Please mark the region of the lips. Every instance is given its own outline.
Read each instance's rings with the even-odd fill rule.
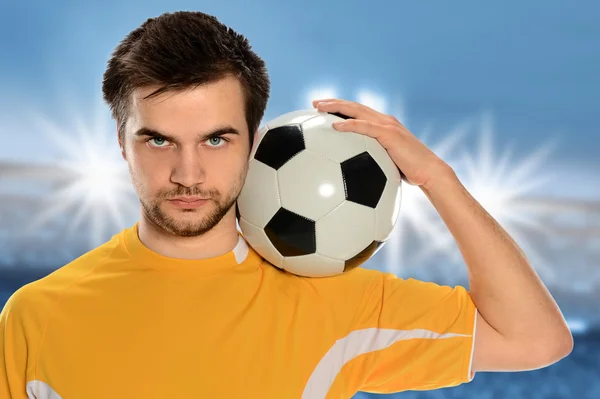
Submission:
[[[210,201],[207,199],[202,199],[192,200],[190,201],[188,197],[186,200],[178,199],[173,199],[169,200],[169,201],[174,207],[184,209],[188,209],[201,207]]]
[[[179,198],[173,198],[169,200],[173,201],[192,202],[194,202],[204,200],[208,200],[208,198],[204,198],[196,197],[198,198],[190,197],[181,197]]]

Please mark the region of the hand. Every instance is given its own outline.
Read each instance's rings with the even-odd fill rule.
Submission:
[[[354,102],[338,99],[313,100],[313,106],[322,112],[339,113],[352,118],[341,122],[335,122],[331,125],[337,130],[362,134],[375,138],[386,150],[408,184],[419,186],[426,189],[433,184],[433,180],[443,175],[447,175],[451,170],[450,166],[441,159],[418,139],[393,116],[380,113],[364,105]]]

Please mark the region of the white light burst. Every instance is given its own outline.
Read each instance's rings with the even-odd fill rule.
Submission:
[[[312,101],[315,100],[320,99],[337,98],[337,91],[335,87],[332,86],[328,87],[320,87],[309,90],[303,100],[301,107],[312,108]]]
[[[42,227],[45,223],[60,217],[68,217],[66,236],[70,237],[74,234],[81,237],[81,232],[75,232],[84,223],[89,223],[90,231],[86,232],[93,247],[105,242],[108,228],[115,227],[120,230],[125,224],[125,217],[135,214],[138,203],[130,181],[126,164],[120,153],[115,129],[110,129],[103,105],[99,104],[92,120],[84,121],[76,110],[69,115],[73,118],[73,126],[60,126],[43,115],[34,118],[42,133],[49,137],[62,156],[53,163],[65,172],[64,183],[53,189],[43,210],[34,216],[33,221],[25,228],[28,233]]]
[[[393,231],[386,245],[385,267],[387,271],[397,274],[413,265],[424,263],[438,253],[448,248],[450,233],[441,220],[435,209],[419,187],[403,183],[402,188],[401,206],[398,219]],[[452,129],[440,142],[434,143],[429,139],[429,130],[415,136],[441,158],[451,165],[458,163],[453,158],[453,151],[469,131],[470,122],[464,122]]]
[[[487,113],[481,117],[481,123],[479,149],[475,157],[466,152],[462,154],[457,174],[465,187],[481,205],[510,235],[523,250],[531,264],[549,280],[554,280],[556,275],[548,260],[543,257],[530,242],[527,237],[528,233],[543,235],[550,233],[541,221],[545,215],[555,211],[540,206],[536,207],[531,201],[525,199],[538,189],[555,180],[553,176],[543,172],[544,163],[557,146],[558,142],[554,139],[545,142],[527,157],[521,160],[513,160],[511,148],[506,149],[499,157],[495,156],[492,140],[493,125],[491,115]],[[543,205],[544,201],[540,200],[537,205]],[[458,256],[454,250],[454,258]]]
[[[513,160],[510,148],[497,157],[492,142],[493,133],[491,115],[483,114],[479,128],[475,132],[479,139],[479,146],[475,155],[463,149],[456,159],[448,162],[453,168],[462,183],[472,196],[485,208],[511,236],[524,252],[532,265],[548,280],[556,279],[555,271],[531,243],[528,233],[541,234],[548,234],[541,221],[546,214],[553,211],[546,208],[533,206],[531,200],[524,200],[536,189],[553,180],[552,176],[542,173],[543,162],[551,152],[555,145],[552,141],[547,142],[523,160]],[[429,211],[430,218],[425,222],[428,226],[427,234],[421,234],[419,245],[413,250],[414,256],[411,260],[420,265],[426,260],[440,254],[443,260],[451,260],[438,270],[449,276],[464,275],[466,271],[462,256],[454,239],[437,212],[425,197],[426,204],[419,204]],[[429,145],[424,142],[446,161],[450,158],[436,151],[437,145]],[[397,262],[389,265],[393,272],[398,272]],[[411,211],[405,207],[400,213],[406,215]],[[395,229],[400,230],[405,228],[399,223]]]
[[[382,96],[372,91],[367,89],[363,89],[358,91],[356,95],[356,101],[381,113],[387,113],[387,103],[386,99]]]

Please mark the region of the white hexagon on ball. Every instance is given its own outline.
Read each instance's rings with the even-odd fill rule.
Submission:
[[[330,258],[344,260],[352,258],[374,241],[375,233],[374,213],[375,209],[371,208],[348,201],[344,201],[343,203],[331,212],[316,222],[316,236],[317,240],[316,247],[318,253]]]
[[[329,212],[345,200],[344,185],[340,164],[332,160],[310,151],[304,150],[297,154],[278,170],[277,175],[281,205],[288,210],[315,221]]]
[[[319,113],[319,115],[310,119],[302,124],[303,133],[306,149],[322,155],[340,163],[366,150],[364,135],[350,132],[341,132],[332,128],[331,124],[335,121],[342,121],[343,119],[337,116],[326,113]]]
[[[316,253],[306,255],[283,259],[283,269],[297,275],[313,277],[326,277],[344,273],[345,262],[341,260],[329,258]]]
[[[268,129],[273,129],[284,125],[297,124],[301,124],[310,119],[318,115],[319,112],[316,108],[314,109],[297,110],[279,116],[267,122]]]
[[[401,185],[393,181],[387,180],[382,196],[375,210],[375,232],[374,239],[378,241],[386,241],[392,233],[398,218],[401,202]]]
[[[264,228],[268,222],[281,206],[278,191],[277,172],[272,168],[255,159],[249,161],[248,171],[245,182],[238,199],[238,205],[240,214],[250,223],[258,227]]]

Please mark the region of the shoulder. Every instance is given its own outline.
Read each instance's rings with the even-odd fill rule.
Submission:
[[[360,266],[355,268],[350,271],[331,276],[323,277],[309,277],[297,275],[275,266],[266,260],[262,259],[261,265],[263,270],[269,277],[289,287],[311,287],[314,289],[330,290],[334,289],[347,290],[351,290],[382,287],[388,280],[395,280],[408,281],[401,279],[394,274],[373,269],[367,269]]]
[[[454,302],[461,302],[468,299],[469,294],[466,288],[462,286],[454,286],[442,285],[434,282],[422,280],[411,277],[406,278],[400,277],[392,273],[358,267],[349,272],[334,276],[323,278],[312,278],[304,279],[306,284],[325,298],[342,298],[345,302],[352,298],[360,298],[361,302],[368,301],[375,304],[409,302],[416,301],[426,306],[445,303],[450,305]]]
[[[350,271],[333,276],[317,278],[308,278],[312,284],[326,288],[337,287],[341,289],[363,289],[371,287],[373,288],[382,287],[386,280],[397,279],[399,278],[394,274],[373,269],[367,269],[362,267],[358,267]]]
[[[108,260],[113,252],[117,244],[117,236],[113,236],[111,240],[92,250],[80,256],[67,264],[60,267],[41,278],[26,284],[17,289],[8,299],[3,309],[3,313],[9,312],[15,317],[35,314],[41,316],[49,312],[60,297],[61,293],[77,282],[80,278],[84,277]]]
[[[362,267],[358,267],[350,271],[333,276],[323,277],[307,277],[295,275],[285,271],[280,270],[277,274],[281,276],[288,292],[297,292],[303,295],[314,295],[319,298],[328,302],[337,303],[341,306],[351,306],[355,302],[364,301],[366,297],[381,297],[380,293],[382,288],[384,279],[388,278],[386,273],[376,270],[366,269]]]

